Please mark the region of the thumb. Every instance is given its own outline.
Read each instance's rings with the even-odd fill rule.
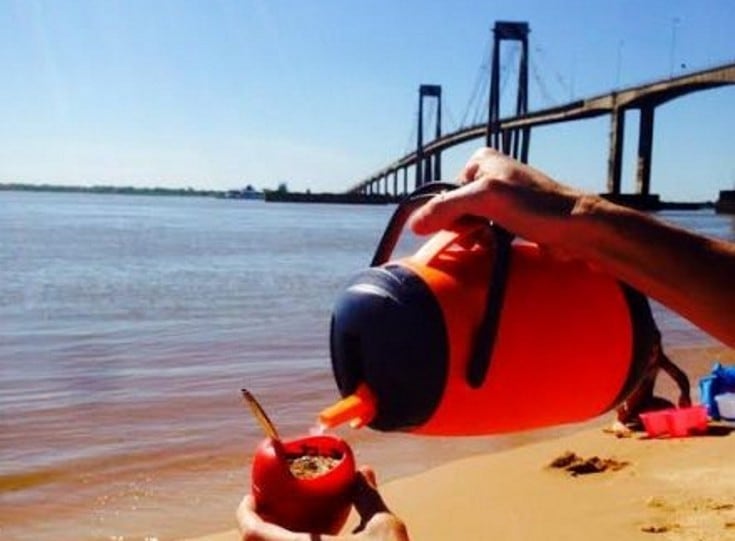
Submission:
[[[356,529],[356,532],[362,530],[372,517],[379,513],[390,512],[387,506],[380,495],[377,489],[376,479],[374,471],[369,468],[361,468],[356,476],[353,495],[353,502],[355,509],[360,517],[360,523]]]
[[[359,469],[359,473],[363,476],[370,487],[377,490],[377,480],[375,472],[370,466],[364,466]]]

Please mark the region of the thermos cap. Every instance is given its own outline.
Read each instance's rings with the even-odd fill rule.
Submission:
[[[347,400],[326,413],[327,423],[338,424],[352,420],[359,426],[366,424],[376,430],[408,430],[422,425],[429,419],[440,403],[448,371],[448,344],[441,307],[429,286],[411,269],[397,264],[373,267],[354,276],[348,283],[335,304],[330,328],[330,350],[333,371],[340,393]]]

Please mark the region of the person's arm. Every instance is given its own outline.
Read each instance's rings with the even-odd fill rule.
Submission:
[[[656,219],[644,213],[614,204],[598,196],[584,193],[558,183],[541,172],[490,149],[483,149],[475,153],[459,177],[465,186],[435,198],[417,211],[411,219],[411,228],[422,235],[443,228],[464,214],[486,216],[517,235],[541,245],[553,252],[586,260],[670,308],[731,347],[735,347],[735,244],[698,235]]]
[[[576,219],[571,219],[569,235],[577,235],[579,256],[597,264],[610,273],[680,314],[726,344],[735,347],[735,246],[724,241],[707,238],[657,220],[649,215],[613,204],[596,197],[585,197],[581,201]]]

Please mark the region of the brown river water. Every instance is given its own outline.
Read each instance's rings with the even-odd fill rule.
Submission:
[[[352,273],[368,265],[372,252],[393,208],[281,204],[202,198],[0,192],[0,539],[7,540],[60,541],[181,539],[233,527],[233,509],[247,488],[249,456],[263,435],[240,400],[239,388],[246,386],[256,394],[284,435],[304,434],[314,423],[316,413],[338,396],[329,365],[328,340],[329,315],[337,290]],[[356,450],[358,462],[374,464],[383,480],[416,473],[452,459],[517,445],[578,427],[509,436],[476,438],[427,438],[340,429]],[[680,317],[654,305],[667,348],[716,348],[717,344]],[[662,213],[663,218],[710,235],[735,240],[735,219],[708,211]],[[690,367],[701,373],[711,362],[710,349],[688,356]]]

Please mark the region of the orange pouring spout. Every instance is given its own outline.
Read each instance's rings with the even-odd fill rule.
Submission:
[[[376,414],[376,402],[373,392],[363,383],[357,387],[355,392],[321,411],[318,417],[318,421],[321,426],[325,428],[333,428],[349,421],[351,427],[355,428],[359,428],[371,422]]]

